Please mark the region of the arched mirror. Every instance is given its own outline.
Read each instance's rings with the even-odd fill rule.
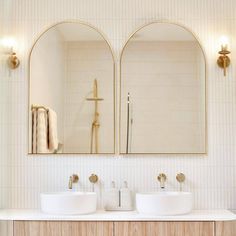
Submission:
[[[41,35],[33,47],[30,55],[29,112],[29,154],[65,154],[69,153],[88,154],[101,154],[114,153],[114,59],[113,54],[109,45],[100,32],[94,28],[84,23],[69,22],[56,24]]]
[[[204,53],[198,41],[190,31],[183,27],[172,23],[159,23],[155,22],[147,25],[134,33],[124,47],[121,57],[121,77],[120,122],[120,152],[124,154],[133,153],[143,153],[180,154],[185,153],[202,154],[206,153],[206,69]]]

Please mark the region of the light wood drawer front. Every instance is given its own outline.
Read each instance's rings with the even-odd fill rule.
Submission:
[[[43,221],[14,221],[14,236],[113,236],[113,222],[68,222]]]
[[[214,236],[214,222],[115,222],[114,225],[115,236]]]
[[[0,221],[0,236],[13,236],[13,221],[9,221],[5,220],[6,221]]]
[[[215,223],[216,225],[216,232],[215,236],[236,236],[236,221],[225,221],[221,222],[217,222]]]

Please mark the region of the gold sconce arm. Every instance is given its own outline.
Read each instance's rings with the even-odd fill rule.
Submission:
[[[224,72],[224,76],[226,76],[226,68],[229,67],[230,63],[230,58],[226,55],[230,54],[230,50],[229,52],[226,47],[222,47],[222,50],[218,52],[221,55],[218,58],[217,63],[220,68],[223,68]]]

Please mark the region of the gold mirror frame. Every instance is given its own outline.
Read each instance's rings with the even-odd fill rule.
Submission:
[[[28,62],[28,102],[27,125],[28,129],[26,130],[28,131],[27,138],[27,153],[28,155],[39,156],[44,155],[42,156],[52,155],[56,156],[71,155],[88,155],[92,156],[107,155],[114,155],[116,152],[116,83],[116,75],[115,54],[113,49],[107,38],[104,33],[94,26],[88,23],[82,21],[76,20],[69,20],[67,21],[63,21],[52,24],[44,30],[39,34],[31,47],[29,51]],[[56,153],[58,154],[50,153],[30,153],[29,150],[29,140],[30,136],[29,131],[30,133],[29,124],[29,116],[31,112],[31,106],[30,102],[31,94],[30,87],[31,83],[31,76],[30,78],[31,70],[30,68],[31,64],[31,58],[34,48],[43,35],[53,28],[61,24],[65,24],[66,23],[75,23],[83,25],[88,27],[94,30],[99,34],[100,34],[108,46],[113,60],[113,91],[114,109],[113,107],[114,119],[113,123],[114,129],[114,141],[113,143],[114,147],[114,151],[111,153],[100,153],[96,154],[86,153]]]
[[[170,21],[166,21],[164,20],[162,21],[158,20],[156,21],[152,21],[143,25],[137,29],[130,35],[128,39],[125,43],[121,51],[119,59],[119,67],[120,65],[119,74],[119,125],[119,154],[122,155],[173,155],[204,155],[204,156],[208,154],[208,142],[207,140],[208,136],[207,115],[207,71],[206,54],[197,36],[187,27],[185,25]],[[204,57],[205,71],[205,152],[193,153],[125,153],[121,152],[121,99],[122,69],[122,60],[123,54],[130,40],[131,39],[132,39],[135,34],[147,26],[151,25],[154,24],[170,24],[175,25],[181,27],[190,33],[196,40],[202,52]]]

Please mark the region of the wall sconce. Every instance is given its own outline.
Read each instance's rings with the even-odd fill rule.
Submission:
[[[16,69],[18,66],[19,68],[20,62],[17,56],[16,57],[16,53],[12,51],[11,55],[8,57],[8,64],[11,69]]]
[[[7,63],[10,69],[15,69],[20,66],[20,61],[17,56],[13,49],[16,45],[16,41],[12,38],[5,38],[1,40],[1,43],[3,47],[7,50],[6,53],[7,54],[9,55],[7,61]]]
[[[218,53],[221,55],[218,58],[217,63],[220,68],[223,68],[224,72],[224,76],[226,76],[226,69],[230,64],[230,58],[226,55],[231,53],[230,52],[229,50],[228,52],[228,38],[224,36],[222,36],[220,42],[221,40],[221,49]]]

